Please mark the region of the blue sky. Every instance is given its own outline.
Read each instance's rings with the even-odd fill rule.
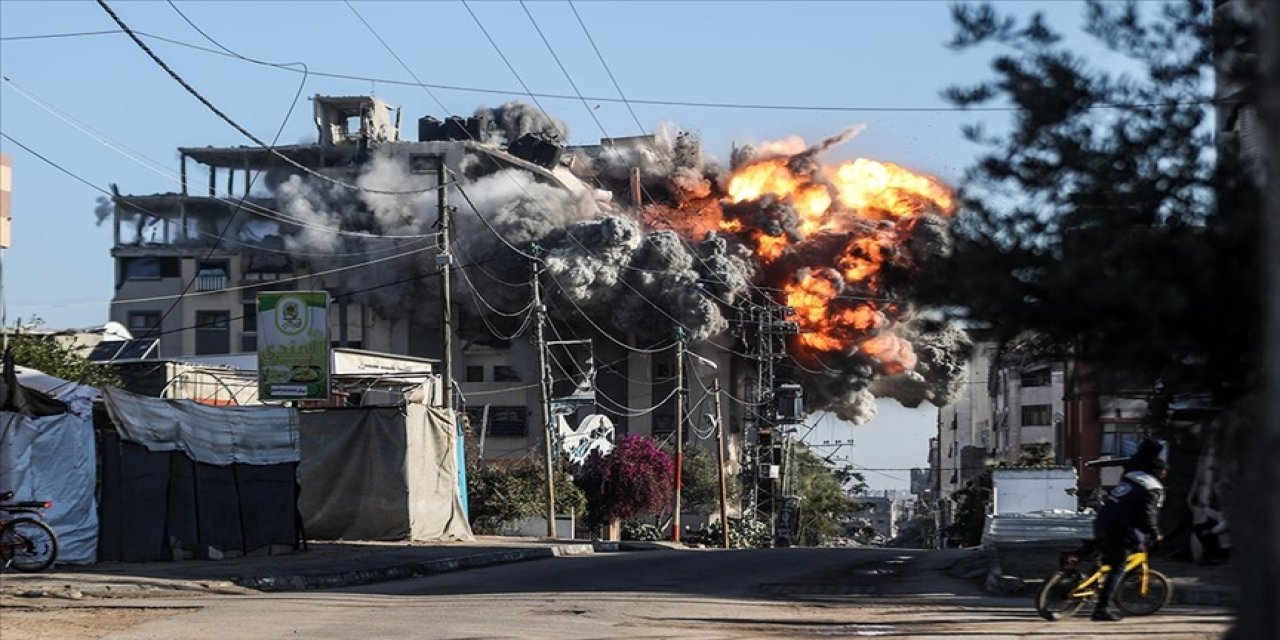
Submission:
[[[956,54],[943,46],[953,31],[945,2],[582,2],[577,7],[629,99],[873,107],[942,107],[941,88],[986,77],[990,51]],[[250,144],[166,77],[125,35],[119,33],[59,39],[0,41],[0,71],[19,87],[177,172],[177,146]],[[95,226],[93,212],[97,194],[4,139],[0,145],[14,163],[14,246],[3,255],[8,321],[39,315],[52,327],[93,326],[105,321],[113,284],[110,224]],[[830,157],[864,156],[898,163],[955,182],[978,151],[960,137],[960,125],[978,120],[977,114],[949,111],[899,113],[766,110],[634,105],[645,128],[669,121],[700,134],[709,153],[726,160],[732,144],[798,135],[812,141],[858,123],[866,130]],[[192,21],[222,44],[248,57],[277,62],[304,61],[314,70],[399,80],[410,77],[340,2],[176,2]],[[520,86],[460,2],[359,2],[356,7],[424,82],[510,90],[505,96],[436,89],[435,94],[454,114],[520,97]],[[0,91],[0,129],[96,185],[118,184],[124,194],[174,191],[177,185],[53,117],[6,84]],[[214,103],[260,137],[270,139],[287,111],[302,76],[150,39],[147,43]],[[472,9],[533,91],[572,94],[571,88],[517,2],[473,2]],[[882,419],[857,431],[860,446],[846,451],[853,462],[879,468],[923,465],[935,411],[882,407]],[[529,9],[583,93],[613,98],[615,90],[566,2],[528,2]],[[112,21],[94,1],[39,2],[0,1],[0,37],[114,29]],[[311,76],[302,95],[374,93],[403,108],[407,127],[426,113],[441,115],[439,106],[419,88]],[[113,2],[114,9],[136,30],[210,47],[165,2]],[[571,142],[590,142],[604,135],[578,100],[542,99],[547,110],[571,124]],[[1021,13],[1043,9],[1053,25],[1078,25],[1082,4],[1065,2],[1003,3],[999,6]],[[590,103],[609,136],[639,133],[624,104]],[[281,140],[294,143],[314,138],[310,103],[303,101],[289,119]],[[872,486],[895,487],[902,484],[872,474]],[[1006,113],[985,118],[998,127]]]

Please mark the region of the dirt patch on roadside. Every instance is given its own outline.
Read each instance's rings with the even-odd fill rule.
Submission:
[[[101,638],[113,633],[129,629],[155,619],[188,613],[199,607],[124,607],[102,606],[44,606],[22,603],[10,598],[0,599],[0,638],[7,640],[88,640]]]

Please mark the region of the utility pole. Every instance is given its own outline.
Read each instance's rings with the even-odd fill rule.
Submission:
[[[532,291],[533,295],[533,310],[536,315],[535,332],[535,340],[538,358],[538,368],[541,417],[544,445],[544,464],[547,526],[547,538],[557,538],[556,522],[553,445],[551,426],[552,418],[550,403],[550,383],[548,379],[549,370],[547,364],[544,330],[546,311],[541,299],[540,278],[542,263],[536,260],[533,265]]]
[[[726,459],[726,442],[721,400],[721,393],[719,377],[713,381],[713,393],[714,411],[717,430],[717,462],[719,482],[719,495],[722,532],[722,544],[725,549],[730,549],[730,538],[727,506],[728,500]]]
[[[685,346],[685,337],[682,329],[677,328],[676,341],[676,392],[675,399],[676,405],[675,412],[676,454],[675,458],[674,485],[673,541],[680,542],[681,538],[682,478],[684,427],[685,387],[684,374]]]
[[[443,347],[444,407],[448,412],[453,409],[454,384],[453,379],[452,344],[452,320],[451,287],[452,256],[450,242],[450,218],[447,205],[446,171],[445,156],[437,156],[436,189],[438,216],[437,223],[441,230],[437,263],[442,273],[442,298],[443,310],[442,315]]]

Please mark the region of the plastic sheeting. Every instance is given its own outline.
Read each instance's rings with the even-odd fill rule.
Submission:
[[[317,539],[404,540],[473,540],[463,507],[458,486],[457,435],[449,412],[412,402],[405,407],[366,407],[305,412],[301,416],[301,460],[298,471],[301,493],[299,501],[306,537]]]
[[[59,541],[58,564],[88,564],[96,561],[99,523],[95,494],[96,478],[95,444],[91,418],[70,413],[39,417],[29,417],[9,412],[0,412],[0,490],[13,490],[17,501],[52,501],[52,507],[44,513],[45,521],[54,529]],[[67,382],[69,391],[76,385]]]
[[[238,463],[265,465],[298,462],[299,456],[298,415],[296,409],[261,405],[234,407],[206,406],[193,401],[151,398],[108,387],[103,392],[108,410],[123,439],[143,445],[150,451],[181,451],[197,462],[222,466]]]
[[[272,553],[295,550],[298,538],[296,463],[211,465],[194,461],[181,451],[151,451],[142,445],[122,440],[117,430],[102,429],[101,433],[101,526],[99,555],[102,561],[146,561],[228,557],[267,549]]]

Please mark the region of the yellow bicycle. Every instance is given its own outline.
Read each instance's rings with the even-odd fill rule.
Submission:
[[[1053,621],[1073,615],[1087,603],[1096,600],[1103,579],[1112,567],[1100,562],[1095,570],[1086,577],[1078,570],[1079,556],[1073,553],[1063,555],[1060,569],[1045,581],[1036,598],[1036,609],[1043,618]],[[1153,614],[1169,603],[1172,597],[1172,586],[1168,578],[1149,567],[1149,555],[1145,550],[1128,555],[1123,570],[1125,574],[1115,596],[1115,602],[1119,609],[1127,615],[1140,616]]]

